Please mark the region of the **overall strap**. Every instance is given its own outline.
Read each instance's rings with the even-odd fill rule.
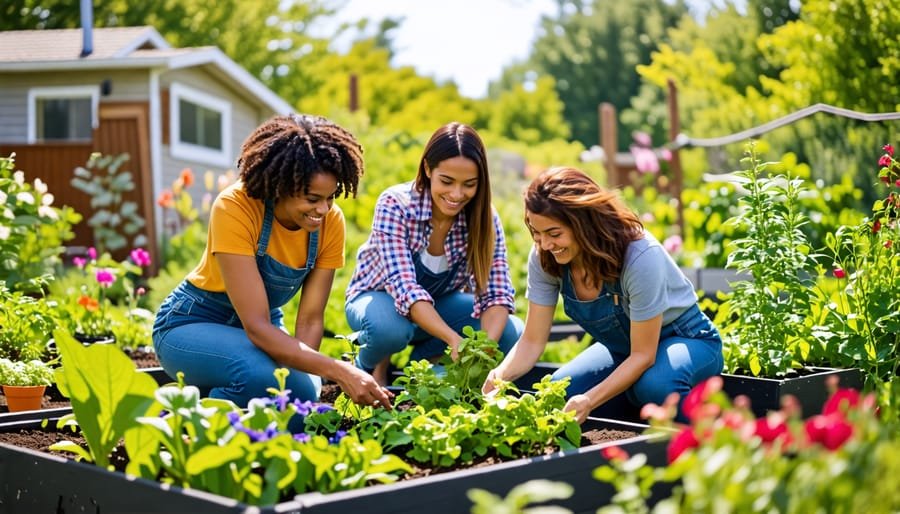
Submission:
[[[258,245],[257,256],[265,256],[267,248],[274,218],[274,205],[272,199],[267,199],[265,202],[265,210],[263,224]]]
[[[321,229],[314,232],[310,233],[308,247],[308,255],[306,264],[304,268],[311,269],[314,267],[317,257],[318,243],[319,239],[318,237]]]

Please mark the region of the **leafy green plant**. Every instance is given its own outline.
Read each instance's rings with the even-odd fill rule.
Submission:
[[[93,241],[101,252],[118,250],[127,246],[139,247],[147,245],[147,236],[142,232],[146,222],[140,214],[137,203],[124,198],[125,194],[134,189],[134,180],[131,171],[119,171],[122,164],[129,159],[128,153],[115,156],[104,156],[96,152],[91,154],[85,167],[76,167],[71,183],[73,187],[89,195],[94,213],[87,221],[93,232]]]
[[[14,361],[4,358],[0,358],[0,384],[12,386],[38,386],[42,385],[46,386],[53,384],[53,369],[50,365],[39,360],[21,361]]]
[[[27,360],[44,358],[47,354],[47,347],[53,328],[57,325],[59,315],[57,302],[42,296],[36,298],[18,291],[14,292],[9,290],[4,282],[0,280],[0,356],[14,360]],[[43,284],[50,277],[46,277],[34,283]]]
[[[826,316],[820,329],[827,342],[828,356],[835,365],[861,367],[867,374],[871,386],[883,391],[881,407],[891,410],[885,414],[900,419],[900,316],[900,216],[900,163],[894,156],[894,148],[885,144],[879,163],[878,183],[887,190],[884,198],[875,201],[870,215],[857,224],[842,226],[826,239],[828,253],[834,260],[833,274],[839,285],[837,293],[827,298],[825,308]]]
[[[471,514],[571,514],[570,510],[561,507],[551,506],[545,506],[529,507],[530,504],[570,498],[574,492],[572,486],[564,482],[536,479],[527,481],[512,488],[506,496],[502,498],[485,490],[476,488],[467,491],[467,495],[473,503]]]
[[[840,513],[861,512],[892,513],[900,509],[900,464],[896,457],[900,448],[900,431],[897,424],[879,419],[873,396],[846,389],[834,391],[820,414],[802,421],[796,402],[788,401],[781,410],[757,419],[752,415],[745,398],[732,402],[721,392],[721,378],[715,377],[695,387],[682,404],[691,424],[687,426],[672,425],[670,420],[675,408],[645,406],[645,413],[654,415],[655,426],[671,426],[678,429],[668,445],[669,466],[649,468],[638,456],[630,457],[620,450],[619,455],[595,472],[595,478],[614,484],[622,495],[614,508],[602,512],[646,513],[650,511],[646,501],[653,483],[660,481],[674,483],[672,495],[655,506],[653,512],[803,513],[808,512]]]
[[[732,241],[727,266],[753,278],[732,283],[732,289],[717,313],[716,321],[723,335],[726,368],[732,372],[740,370],[755,375],[780,376],[804,364],[812,346],[818,344],[804,316],[810,309],[815,296],[813,288],[818,274],[815,256],[801,228],[808,221],[797,205],[803,190],[802,180],[780,175],[768,178],[764,173],[769,163],[759,161],[751,142],[745,160],[749,168],[735,173],[735,178],[748,192],[740,201],[742,212],[725,223],[746,230],[746,236]]]
[[[464,399],[470,401],[481,396],[480,389],[490,371],[501,362],[503,356],[496,341],[489,339],[485,331],[476,331],[470,326],[464,326],[463,331],[464,336],[459,345],[457,362],[451,359],[449,346],[441,362],[446,369],[445,381],[456,385]]]
[[[39,292],[46,283],[42,277],[51,276],[61,261],[60,257],[64,251],[63,244],[75,236],[71,228],[81,220],[81,216],[69,207],[58,208],[53,206],[54,198],[43,181],[37,178],[32,183],[26,182],[24,172],[15,170],[14,154],[8,157],[0,157],[0,281],[4,281],[9,289],[16,291]]]
[[[156,382],[149,374],[137,372],[133,361],[113,345],[93,345],[85,347],[63,329],[56,329],[53,334],[63,365],[55,371],[55,379],[61,393],[71,400],[73,414],[61,419],[58,426],[69,425],[76,421],[87,443],[88,451],[69,441],[54,444],[51,448],[76,453],[80,458],[108,468],[110,453],[127,431],[136,426],[136,419],[148,413],[153,405]]]

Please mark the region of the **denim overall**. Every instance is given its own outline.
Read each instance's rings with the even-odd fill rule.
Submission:
[[[683,398],[694,385],[721,372],[723,366],[722,343],[716,328],[695,303],[672,322],[662,327],[655,363],[626,391],[594,410],[592,415],[613,418],[634,417],[641,406],[649,402],[661,404],[670,393],[678,392]],[[563,268],[561,291],[566,314],[583,328],[595,341],[588,348],[553,374],[553,380],[572,377],[567,392],[569,396],[586,392],[608,377],[616,367],[626,359],[631,351],[630,320],[625,312],[621,282],[604,283],[596,299],[584,301],[577,298],[568,267]]]
[[[359,332],[360,351],[357,360],[357,366],[369,371],[384,358],[403,350],[411,342],[414,346],[410,360],[429,359],[443,354],[447,346],[443,341],[432,336],[407,318],[400,315],[395,309],[393,299],[385,290],[364,292],[347,304],[345,309],[350,328]],[[476,330],[481,330],[480,320],[472,317],[474,309],[474,295],[451,289],[451,283],[461,267],[467,264],[463,261],[459,261],[446,271],[436,273],[426,267],[418,254],[412,255],[417,283],[433,297],[435,309],[447,325],[460,334],[464,326],[471,326]],[[524,325],[517,317],[510,316],[498,343],[502,352],[507,353],[519,338]]]
[[[197,386],[211,397],[229,399],[243,407],[253,397],[269,397],[266,388],[276,386],[273,372],[279,366],[262,350],[250,341],[236,312],[226,293],[205,291],[184,279],[160,306],[153,328],[153,342],[161,364],[168,374],[174,377],[177,371],[184,371],[186,383]],[[281,307],[296,295],[316,262],[319,232],[310,232],[307,262],[303,268],[295,268],[282,264],[266,253],[274,219],[274,203],[267,199],[262,229],[255,260],[266,291],[272,324],[286,332]],[[285,386],[292,391],[291,397],[315,401],[321,388],[321,378],[292,369]]]

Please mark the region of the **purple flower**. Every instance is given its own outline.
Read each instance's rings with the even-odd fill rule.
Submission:
[[[347,432],[343,430],[337,430],[334,435],[328,439],[329,443],[332,444],[338,444],[347,434]]]
[[[298,414],[302,416],[305,416],[309,414],[312,408],[312,401],[302,401],[298,398],[293,401],[293,405],[294,405],[296,409]]]
[[[320,404],[316,407],[316,411],[318,414],[322,414],[326,412],[334,410],[335,409],[331,406],[324,404]]]
[[[300,433],[298,434],[294,434],[293,439],[296,441],[303,443],[308,443],[311,439],[309,435],[305,433]]]

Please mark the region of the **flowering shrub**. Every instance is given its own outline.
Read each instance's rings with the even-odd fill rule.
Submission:
[[[144,287],[136,287],[135,283],[152,261],[149,254],[144,248],[134,248],[124,261],[116,261],[108,254],[98,255],[96,248],[90,247],[86,257],[73,257],[74,270],[61,281],[52,285],[51,289],[61,298],[62,322],[70,332],[85,338],[93,338],[144,333],[139,329],[142,324],[148,325],[152,314],[138,307],[138,302],[146,291]],[[149,326],[145,338],[144,344],[149,344]]]
[[[836,361],[834,365],[862,367],[868,374],[869,378],[880,391],[880,405],[891,410],[887,415],[900,418],[900,377],[900,272],[900,251],[897,246],[900,242],[900,165],[894,154],[893,145],[883,146],[883,153],[878,162],[879,169],[877,187],[883,188],[883,197],[873,203],[871,215],[856,225],[840,227],[826,242],[828,251],[834,260],[833,274],[840,284],[837,294],[829,298],[825,309],[826,315],[821,332]]]
[[[616,502],[617,512],[649,512],[646,502],[651,484],[661,481],[674,483],[672,495],[655,506],[653,512],[759,512],[782,513],[824,512],[896,512],[900,505],[900,462],[896,458],[900,451],[900,432],[896,423],[886,423],[877,416],[874,396],[847,389],[835,390],[820,414],[802,421],[796,401],[788,399],[781,410],[760,418],[753,417],[746,398],[739,397],[732,403],[721,391],[721,378],[715,377],[694,387],[681,406],[691,423],[687,426],[673,425],[670,421],[678,398],[673,398],[662,406],[648,405],[643,414],[654,418],[654,425],[678,428],[668,445],[669,466],[657,468],[638,465],[642,456],[629,456],[622,452],[594,474],[598,479],[615,484],[620,493],[628,488],[633,494],[620,496]]]
[[[37,177],[32,183],[26,182],[23,171],[15,171],[13,156],[0,159],[0,281],[5,281],[8,289],[29,292],[40,291],[44,284],[41,278],[52,275],[55,267],[59,263],[65,241],[73,238],[72,226],[81,221],[81,216],[69,207],[58,208],[53,206],[54,196],[49,192],[46,184]]]

